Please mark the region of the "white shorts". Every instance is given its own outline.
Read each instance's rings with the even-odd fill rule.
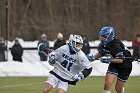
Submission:
[[[60,88],[64,90],[65,91],[67,91],[68,87],[68,82],[64,82],[59,79],[53,75],[51,73],[48,77],[48,80],[44,82],[51,84],[53,87],[53,88],[57,86],[57,88]]]

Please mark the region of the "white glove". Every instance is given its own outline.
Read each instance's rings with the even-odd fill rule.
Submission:
[[[58,62],[58,57],[57,59],[56,55],[52,54],[49,56],[49,63],[50,65],[54,65],[56,62],[57,60]]]
[[[84,76],[82,72],[78,72],[74,77],[74,81],[79,82],[84,79]]]

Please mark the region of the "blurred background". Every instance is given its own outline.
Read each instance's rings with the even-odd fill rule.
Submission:
[[[46,43],[50,48],[56,49],[61,46],[67,43],[70,34],[77,34],[81,35],[84,39],[85,45],[83,50],[87,56],[91,51],[93,54],[97,51],[97,47],[100,42],[98,35],[98,31],[104,26],[110,25],[114,27],[116,31],[116,37],[122,40],[125,45],[129,48],[133,55],[133,40],[135,40],[134,45],[136,45],[135,51],[136,56],[138,53],[140,58],[140,33],[139,29],[140,25],[140,4],[139,0],[83,0],[1,0],[0,3],[0,62],[6,61],[11,62],[11,61],[18,62],[34,62],[47,61],[47,57],[43,57],[37,50],[37,46],[41,43]]]
[[[55,37],[56,38],[57,33],[59,32],[63,33],[65,37],[63,38],[67,39],[70,33],[80,34],[84,34],[89,40],[97,40],[98,38],[98,32],[101,27],[107,25],[111,25],[115,27],[117,37],[118,37],[123,40],[132,40],[135,36],[135,34],[139,32],[140,22],[140,4],[139,0],[1,0],[0,3],[0,36],[4,36],[5,39],[12,40],[16,37],[19,37],[24,39],[25,40],[36,40],[41,37],[39,36],[43,33],[46,33],[48,35],[48,39],[53,41]]]
[[[104,26],[110,25],[115,27],[116,33],[116,37],[122,40],[125,45],[129,48],[132,54],[138,55],[140,60],[140,0],[0,0],[0,93],[26,93],[40,93],[40,92],[49,73],[49,71],[54,68],[48,64],[48,60],[46,56],[41,56],[36,47],[41,43],[45,43],[51,48],[55,49],[66,43],[67,43],[70,34],[78,34],[82,36],[86,42],[84,45],[90,45],[84,47],[87,56],[90,53],[96,53],[98,44],[100,43],[98,35],[98,31]],[[106,75],[106,71],[108,67],[108,64],[103,64],[97,60],[94,62],[92,62],[93,71],[90,75],[95,77],[89,77],[89,78],[74,88],[71,85],[68,93],[85,93],[92,93],[93,91],[96,93],[102,93],[104,76]],[[140,63],[135,61],[133,63],[133,67],[130,80],[127,85],[126,92],[129,93],[139,93],[140,83],[136,81],[140,81]],[[112,93],[115,93],[114,88]]]

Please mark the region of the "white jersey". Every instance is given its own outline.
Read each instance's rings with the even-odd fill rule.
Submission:
[[[91,64],[87,58],[83,51],[80,50],[80,51],[74,54],[70,54],[70,51],[68,43],[67,45],[65,45],[55,50],[48,55],[55,54],[58,58],[58,62],[67,70],[66,72],[63,68],[62,70],[62,67],[57,64],[54,65],[54,69],[52,71],[59,76],[64,79],[71,81],[73,81],[73,78],[72,80],[71,76],[67,71],[69,71],[73,76],[79,72],[79,71],[83,71],[86,67],[88,69],[92,67]]]

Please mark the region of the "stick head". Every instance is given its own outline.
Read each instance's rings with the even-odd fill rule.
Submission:
[[[44,43],[42,43],[38,45],[38,50],[39,52],[43,52],[48,55],[51,51],[52,53],[52,49],[50,49],[48,45]]]

